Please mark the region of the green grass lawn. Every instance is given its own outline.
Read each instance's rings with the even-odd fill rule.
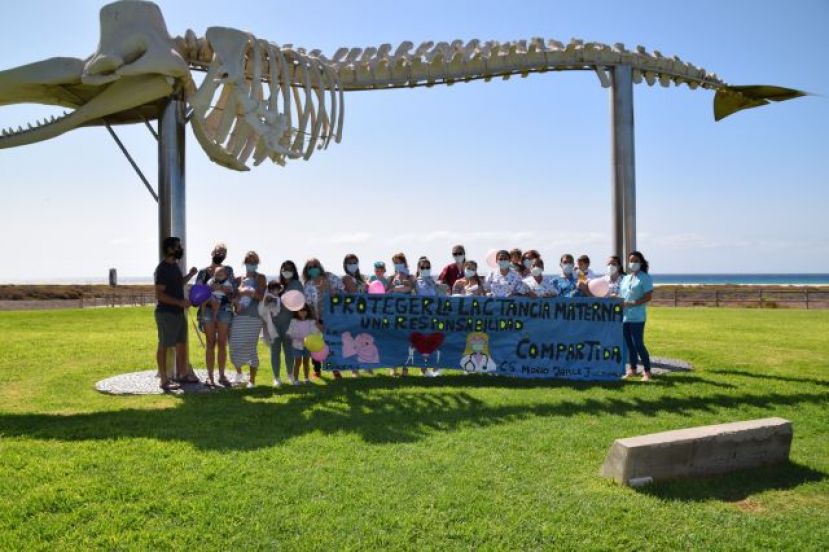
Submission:
[[[452,375],[433,379],[378,376],[332,381],[272,392],[266,354],[259,388],[196,396],[111,397],[95,392],[94,382],[114,374],[152,368],[156,332],[150,308],[0,313],[0,550],[67,549],[487,549],[824,550],[829,540],[829,311],[652,308],[646,337],[652,354],[692,361],[694,372],[669,374],[648,385],[637,382],[594,384]],[[778,415],[793,421],[795,432],[790,464],[720,477],[630,489],[598,477],[598,470],[614,438],[679,428]],[[195,365],[202,351],[192,335]]]

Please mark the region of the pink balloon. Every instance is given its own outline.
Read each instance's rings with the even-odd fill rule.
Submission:
[[[299,311],[305,304],[305,297],[303,293],[297,290],[288,290],[281,297],[282,304],[290,311]]]
[[[494,269],[498,268],[497,257],[498,250],[492,249],[487,253],[486,260],[487,265],[491,268]]]
[[[385,287],[382,281],[376,280],[369,284],[368,289],[368,294],[385,294]]]
[[[330,352],[328,345],[325,345],[322,350],[316,351],[311,353],[311,358],[316,361],[321,362],[325,361],[328,356],[329,356]]]
[[[590,292],[593,296],[600,297],[604,297],[608,295],[609,289],[609,285],[608,281],[604,278],[596,278],[588,281],[588,288]]]

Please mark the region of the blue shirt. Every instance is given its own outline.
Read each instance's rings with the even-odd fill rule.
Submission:
[[[653,285],[651,277],[646,273],[642,271],[635,274],[631,273],[624,276],[620,285],[619,292],[619,296],[626,302],[634,302],[639,300],[645,295],[653,290]],[[646,318],[646,304],[632,306],[625,306],[623,322],[645,322]]]
[[[553,288],[557,291],[559,296],[564,297],[581,297],[585,295],[582,292],[578,287],[578,281],[574,275],[567,277],[560,275],[553,280],[552,284]]]

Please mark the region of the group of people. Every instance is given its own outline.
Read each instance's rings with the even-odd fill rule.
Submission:
[[[321,363],[312,359],[304,345],[305,337],[323,331],[322,301],[326,293],[364,293],[379,280],[385,293],[431,296],[552,297],[592,297],[590,281],[604,278],[605,296],[619,298],[624,310],[623,328],[629,364],[624,377],[635,376],[638,359],[644,364],[643,381],[651,379],[650,360],[644,341],[647,302],[651,300],[653,287],[648,262],[640,251],[631,251],[624,264],[618,256],[608,256],[605,273],[597,274],[591,269],[589,256],[563,254],[554,273],[545,271],[545,263],[537,250],[500,250],[489,260],[494,269],[485,276],[480,276],[478,262],[467,258],[463,245],[452,247],[452,260],[435,277],[430,259],[422,255],[412,270],[403,252],[392,255],[392,269],[388,271],[384,261],[375,261],[371,276],[361,273],[359,257],[352,253],[345,255],[341,277],[326,270],[317,258],[309,258],[300,270],[292,260],[285,260],[280,267],[278,277],[269,281],[259,268],[260,260],[257,252],[249,251],[244,258],[244,274],[236,276],[232,267],[225,264],[227,249],[223,243],[213,247],[210,265],[200,270],[192,268],[185,276],[177,266],[184,252],[179,238],[170,237],[161,244],[166,258],[156,268],[155,281],[158,303],[155,311],[159,340],[157,357],[161,389],[174,389],[180,382],[200,382],[187,365],[185,309],[191,306],[184,294],[184,287],[195,275],[195,282],[209,286],[212,296],[199,310],[199,325],[205,336],[206,386],[243,384],[242,366],[249,366],[248,388],[255,385],[259,362],[257,343],[261,333],[269,344],[274,386],[280,388],[283,356],[288,383],[295,385],[309,381],[313,364],[313,377],[320,377]],[[280,298],[290,290],[303,293],[306,305],[296,311],[280,307]],[[166,348],[176,347],[177,372],[173,382],[166,375]],[[235,374],[233,383],[226,377],[228,350]],[[214,380],[214,369],[218,368],[218,380]]]

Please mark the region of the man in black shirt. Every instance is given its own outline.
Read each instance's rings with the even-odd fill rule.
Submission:
[[[176,237],[168,237],[163,240],[162,247],[165,256],[155,270],[154,279],[157,302],[155,313],[159,343],[157,351],[157,360],[161,388],[166,391],[177,388],[175,384],[170,382],[167,375],[166,348],[176,347],[176,357],[177,379],[182,380],[189,378],[187,352],[187,329],[184,309],[190,307],[190,302],[184,296],[184,285],[198,272],[195,267],[191,269],[187,276],[183,276],[178,264],[183,255],[183,250],[180,239]]]

